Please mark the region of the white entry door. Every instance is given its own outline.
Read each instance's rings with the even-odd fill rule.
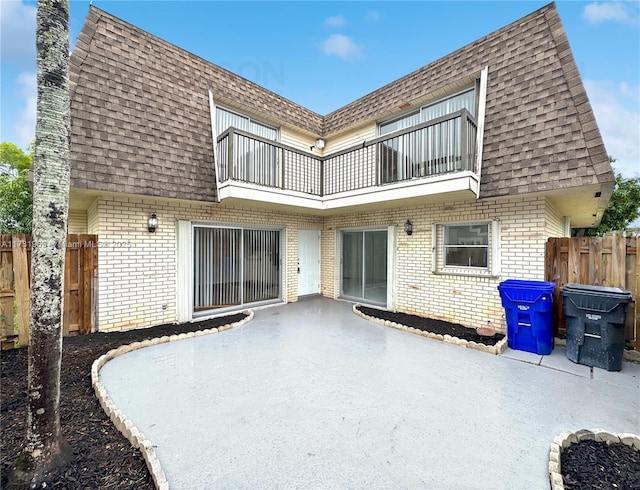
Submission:
[[[316,230],[298,230],[298,296],[320,293],[320,231]]]

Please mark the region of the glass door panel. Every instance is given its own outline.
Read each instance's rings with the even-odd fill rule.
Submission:
[[[387,231],[371,231],[369,232],[364,232],[364,239],[365,243],[364,250],[365,255],[364,270],[364,290],[363,298],[372,302],[386,304],[387,294]]]
[[[344,295],[359,298],[363,297],[363,272],[362,268],[363,254],[363,236],[362,232],[343,232],[342,239],[342,291]]]
[[[240,306],[246,304],[280,299],[281,290],[281,267],[280,262],[281,234],[280,230],[241,229],[235,228],[195,227],[193,231],[194,274],[193,279],[193,305],[195,313],[216,309]]]
[[[239,305],[241,301],[240,288],[241,258],[241,230],[235,229],[207,228],[194,228],[194,311],[200,311],[217,308]]]
[[[243,281],[244,303],[249,303],[279,298],[280,272],[279,241],[279,232],[268,230],[244,230],[244,252]]]
[[[387,297],[387,231],[343,231],[342,236],[342,251],[341,292],[343,296],[361,300],[371,303],[386,305]]]

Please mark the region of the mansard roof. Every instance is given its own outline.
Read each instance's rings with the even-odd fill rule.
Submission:
[[[416,105],[439,93],[468,83],[487,66],[488,76],[481,188],[481,198],[526,194],[614,182],[614,177],[596,122],[556,8],[552,3],[327,115],[322,116],[92,6],[71,57],[72,161],[72,187],[212,202],[216,200],[212,134],[208,94],[276,122],[315,136],[326,138],[387,116],[408,105]]]

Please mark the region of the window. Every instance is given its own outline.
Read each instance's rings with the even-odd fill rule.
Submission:
[[[379,129],[379,134],[384,135],[400,129],[402,129],[416,125],[421,122],[420,117],[420,111],[416,111],[405,115],[392,121],[387,122],[380,124]]]
[[[428,105],[423,106],[420,109],[383,123],[379,124],[379,135],[384,135],[400,129],[402,129],[435,119],[442,116],[458,111],[462,109],[467,109],[471,115],[475,116],[475,89],[471,89]]]
[[[216,128],[218,136],[231,127],[254,134],[261,137],[275,141],[279,140],[279,133],[277,128],[265,124],[257,121],[247,116],[236,113],[221,107],[216,107]]]
[[[479,267],[486,268],[488,265],[488,248],[489,226],[486,224],[468,225],[443,225],[444,243],[444,263],[445,267]]]
[[[442,224],[434,225],[433,236],[433,257],[432,272],[442,274],[485,275],[495,276],[499,274],[499,250],[500,230],[499,221],[486,221],[482,222],[473,222]]]

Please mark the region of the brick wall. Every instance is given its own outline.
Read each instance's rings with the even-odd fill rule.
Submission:
[[[337,298],[339,293],[339,268],[336,237],[339,229],[366,227],[397,226],[397,236],[395,285],[398,310],[439,318],[472,326],[491,324],[504,329],[503,312],[496,286],[503,280],[510,278],[542,280],[544,268],[544,245],[548,236],[561,236],[563,219],[543,197],[444,203],[325,217],[309,216],[264,210],[225,207],[221,205],[201,205],[135,197],[100,197],[87,212],[88,231],[99,235],[98,297],[99,301],[98,323],[100,330],[135,328],[176,321],[176,220],[181,219],[201,223],[228,225],[268,225],[284,229],[285,249],[285,301],[297,301],[297,257],[299,229],[321,229],[321,291],[326,297]],[[498,220],[501,224],[501,273],[499,277],[458,276],[432,273],[432,224],[474,220]],[[158,214],[159,226],[155,233],[147,232],[147,218],[152,213]],[[402,229],[407,218],[413,222],[414,234],[408,237]]]
[[[322,294],[329,297],[337,297],[339,293],[339,279],[334,270],[335,263],[337,230],[344,228],[396,225],[397,229],[396,274],[395,279],[397,310],[451,321],[470,326],[492,325],[504,329],[504,317],[497,286],[503,280],[510,278],[533,280],[544,280],[544,245],[548,236],[562,236],[562,218],[543,197],[480,201],[468,203],[449,203],[335,216],[326,219],[322,234]],[[501,257],[501,274],[497,277],[459,276],[432,273],[432,224],[473,220],[499,220],[501,227],[500,253]],[[403,227],[407,218],[413,222],[413,235],[404,234]]]
[[[285,229],[286,262],[283,267],[286,272],[286,301],[297,301],[297,232],[298,228],[319,229],[321,225],[321,218],[251,209],[238,209],[226,208],[219,205],[201,205],[134,197],[100,197],[95,204],[95,211],[89,210],[90,232],[99,234],[98,296],[99,300],[98,324],[100,330],[126,329],[175,322],[176,316],[176,220],[182,219],[194,222],[228,225],[269,225]],[[159,221],[158,230],[154,233],[147,232],[147,219],[151,213],[156,213]]]

